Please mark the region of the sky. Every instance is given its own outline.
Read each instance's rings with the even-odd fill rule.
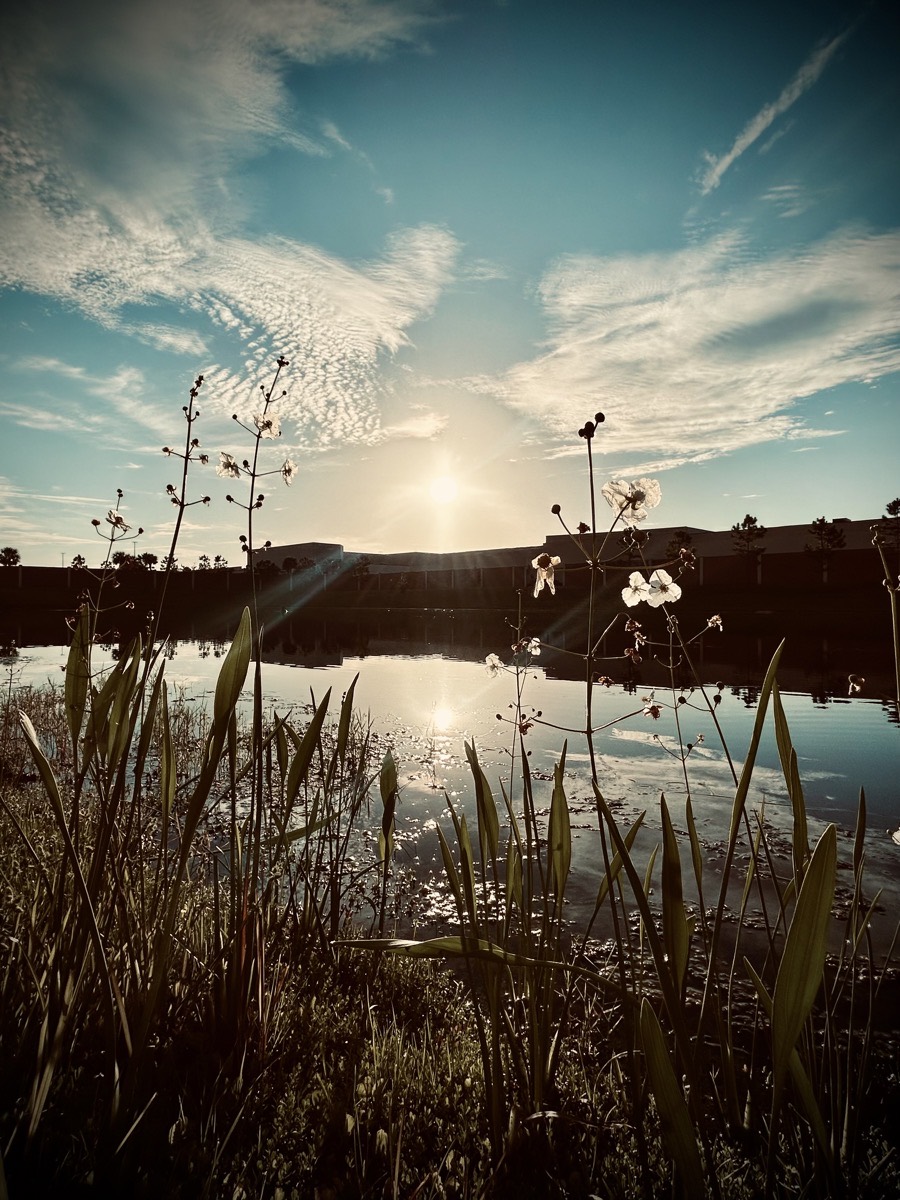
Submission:
[[[247,524],[248,481],[216,476],[222,451],[241,461],[252,453],[254,421],[280,355],[288,360],[273,397],[282,435],[260,442],[264,505],[252,513],[254,543],[336,542],[353,551],[452,550],[540,544],[559,529],[552,504],[571,526],[591,518],[585,442],[577,431],[600,410],[606,417],[592,444],[596,480],[658,478],[663,496],[648,525],[726,529],[749,513],[768,526],[837,518],[874,519],[900,491],[900,32],[890,4],[650,2],[637,0],[88,0],[20,0],[3,16],[0,43],[0,544],[17,547],[25,564],[99,563],[118,489],[128,552],[167,554],[176,513],[165,487],[180,484],[181,464],[161,447],[183,447],[189,388],[203,374],[194,433],[210,462],[189,467],[186,508],[177,560],[191,566],[205,553],[238,565]],[[298,470],[287,487],[279,470],[289,458]],[[598,527],[613,516],[598,494]]]

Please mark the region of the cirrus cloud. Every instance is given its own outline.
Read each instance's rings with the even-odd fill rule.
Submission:
[[[659,462],[670,468],[780,438],[822,435],[805,427],[793,408],[799,399],[845,383],[873,381],[900,369],[900,232],[844,231],[818,244],[763,259],[754,257],[739,233],[726,234],[701,246],[669,254],[614,257],[565,256],[546,273],[537,290],[550,331],[543,353],[497,376],[469,379],[471,390],[492,395],[540,422],[546,436],[571,443],[571,433],[599,408],[608,418],[594,450]]]

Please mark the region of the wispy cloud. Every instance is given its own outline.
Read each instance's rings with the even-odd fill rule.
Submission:
[[[806,191],[797,183],[789,183],[772,186],[762,196],[763,202],[771,204],[781,218],[791,218],[804,214],[812,205],[812,200]]]
[[[558,261],[538,287],[550,331],[544,352],[500,375],[469,380],[472,390],[492,394],[540,424],[543,453],[552,454],[554,440],[571,445],[571,433],[598,409],[607,417],[594,451],[673,467],[718,456],[744,447],[793,436],[826,436],[826,431],[807,429],[794,409],[799,399],[843,383],[873,380],[900,369],[900,233],[845,232],[811,247],[765,259],[754,258],[745,242],[735,233],[674,254],[610,258],[571,256]]]
[[[134,324],[122,326],[123,331],[131,333],[140,340],[159,350],[189,357],[195,360],[201,360],[208,356],[208,348],[206,342],[196,331],[164,325],[149,324]]]
[[[764,134],[778,118],[786,112],[815,84],[834,55],[850,34],[846,31],[814,51],[797,72],[775,101],[766,104],[745,126],[727,152],[719,156],[709,153],[705,154],[706,166],[700,181],[701,192],[706,195],[719,186],[723,176],[739,157]]]
[[[383,427],[380,440],[399,440],[410,439],[433,440],[445,431],[449,423],[446,414],[440,414],[416,405],[408,418]]]
[[[84,403],[73,397],[71,388],[62,396],[46,391],[43,405],[34,403],[0,402],[0,413],[16,424],[29,428],[38,428],[56,432],[72,430],[82,434],[88,433],[106,443],[130,443],[131,429],[135,425],[165,440],[171,437],[172,421],[170,412],[151,401],[147,394],[146,378],[138,368],[123,366],[108,374],[92,374],[84,368],[53,357],[24,356],[13,364],[17,369],[42,376],[58,376],[76,385],[88,400]],[[92,401],[97,399],[105,402],[100,411]],[[125,436],[119,432],[123,423],[129,431]]]
[[[206,367],[205,405],[221,412],[245,411],[274,355],[284,350],[296,357],[283,413],[296,421],[296,446],[329,445],[351,436],[361,441],[383,439],[379,402],[383,359],[407,344],[409,326],[429,314],[455,273],[460,246],[447,230],[428,225],[396,230],[379,256],[355,264],[293,240],[242,236],[228,189],[228,171],[281,141],[309,154],[350,152],[370,164],[332,120],[294,110],[282,78],[289,62],[311,64],[342,56],[373,58],[403,45],[425,49],[427,33],[441,18],[434,0],[306,0],[301,4],[223,0],[213,19],[202,0],[121,3],[97,0],[91,18],[40,1],[15,20],[3,51],[0,99],[11,120],[0,140],[0,285],[55,298],[108,327],[165,350],[209,362],[217,330],[243,341],[243,370],[215,360]],[[139,375],[105,381],[68,366],[69,378],[156,434],[172,427],[169,416],[153,411]],[[156,302],[197,314],[189,329],[153,319]],[[146,321],[134,320],[135,305],[149,311]],[[26,419],[7,405],[7,416]]]
[[[247,355],[241,373],[220,365],[207,371],[206,400],[222,412],[245,411],[258,383],[270,369],[273,348],[290,352],[291,368],[285,383],[289,393],[279,403],[281,414],[292,422],[292,438],[299,447],[338,445],[349,437],[360,444],[383,440],[381,424],[382,355],[394,353],[408,343],[407,327],[430,313],[452,275],[458,252],[458,242],[446,231],[428,226],[395,234],[379,260],[354,266],[309,247],[281,241],[260,245],[244,241],[225,243],[210,270],[208,285],[216,299],[208,303],[202,293],[191,300],[216,320],[223,297],[228,315],[253,332],[246,343]]]

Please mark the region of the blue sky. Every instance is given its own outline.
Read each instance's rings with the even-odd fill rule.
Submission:
[[[125,520],[146,530],[135,549],[165,554],[175,513],[164,492],[179,472],[160,447],[181,444],[187,391],[198,372],[205,376],[196,433],[211,462],[191,475],[187,496],[212,498],[189,509],[178,558],[189,565],[203,552],[240,563],[240,485],[215,476],[220,450],[243,458],[251,448],[231,414],[250,422],[278,354],[288,357],[279,441],[263,443],[267,469],[293,458],[299,473],[289,489],[274,475],[254,524],[257,542],[336,541],[353,550],[442,550],[543,543],[557,502],[572,524],[588,516],[584,445],[576,430],[599,409],[607,419],[594,444],[599,480],[655,475],[663,488],[654,524],[726,528],[750,511],[767,525],[877,516],[900,489],[900,90],[898,29],[887,4],[567,2],[465,0],[94,0],[76,5],[36,1],[3,17],[0,129],[0,544],[17,546],[25,563],[57,565],[83,553],[94,566],[104,550],[92,527],[122,491]]]

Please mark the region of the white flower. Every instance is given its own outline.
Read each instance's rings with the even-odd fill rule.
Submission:
[[[106,521],[112,525],[114,529],[126,534],[132,528],[125,523],[123,516],[119,513],[113,510],[108,510]]]
[[[290,486],[298,469],[296,464],[291,459],[287,459],[281,468],[281,472],[284,483],[288,486]]]
[[[539,639],[533,636],[526,647],[526,652],[529,656],[536,657],[540,655],[541,651],[541,644]]]
[[[682,593],[680,586],[672,580],[671,576],[664,569],[656,569],[651,576],[649,583],[649,594],[646,598],[649,605],[655,608],[665,603],[677,601]]]
[[[489,653],[485,659],[485,665],[488,671],[491,676],[496,676],[504,669],[504,665],[499,656],[494,653]]]
[[[900,828],[892,833],[892,841],[900,847]]]
[[[280,418],[276,413],[268,414],[258,413],[254,415],[254,422],[260,433],[261,437],[273,439],[281,435]]]
[[[556,567],[560,565],[562,559],[558,556],[551,556],[546,553],[542,553],[533,560],[531,565],[536,571],[536,580],[533,594],[536,598],[546,583],[551,593],[555,594],[554,572]]]
[[[622,480],[611,481],[602,487],[601,492],[609,504],[627,525],[633,525],[646,519],[649,509],[656,507],[661,501],[661,490],[658,481],[647,478],[642,478],[630,484]]]
[[[241,472],[238,462],[229,454],[225,452],[220,452],[220,463],[216,470],[217,476],[227,478],[240,478]]]
[[[630,607],[634,606],[641,601],[649,598],[650,586],[640,572],[635,571],[630,574],[628,586],[622,590],[622,597],[625,604]]]

